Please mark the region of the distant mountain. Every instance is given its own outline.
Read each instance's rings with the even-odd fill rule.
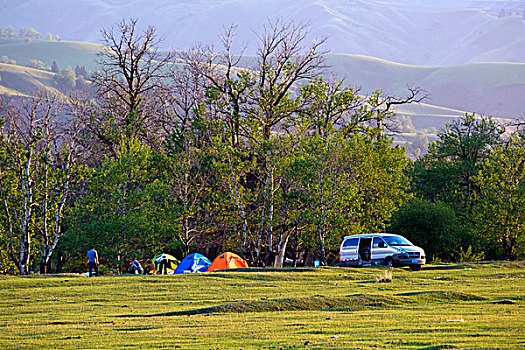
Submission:
[[[509,118],[523,117],[525,113],[525,104],[522,99],[525,94],[525,63],[482,63],[443,67],[428,67],[400,64],[367,56],[335,54],[329,54],[326,61],[331,68],[327,73],[335,75],[340,78],[344,77],[347,84],[360,86],[363,94],[368,94],[377,89],[381,89],[389,95],[401,96],[407,92],[407,86],[417,86],[429,92],[428,104],[441,107],[439,111],[435,109],[428,113],[418,109],[406,114],[432,116],[438,119],[460,114],[464,111]],[[18,66],[10,65],[0,65],[1,85],[13,92],[29,93],[39,84],[50,86],[54,74],[19,66],[28,64],[31,59],[40,60],[49,68],[54,60],[61,69],[69,66],[73,68],[77,65],[83,66],[89,71],[96,71],[95,57],[102,47],[95,44],[61,41],[63,42],[38,42],[14,44],[0,44],[0,56],[6,55],[17,62]],[[250,58],[246,57],[246,67],[250,67]],[[435,126],[444,125],[442,121]],[[46,79],[37,78],[43,75]],[[456,110],[451,112],[446,109]]]
[[[525,0],[398,0],[394,1],[372,0],[156,0],[78,0],[72,1],[50,0],[2,0],[0,4],[0,27],[13,26],[17,28],[32,27],[42,33],[51,32],[67,40],[98,42],[100,29],[111,25],[124,17],[138,17],[140,26],[155,25],[166,49],[186,49],[196,42],[218,45],[218,32],[225,26],[236,23],[238,48],[246,43],[248,54],[255,52],[255,32],[259,32],[268,18],[282,18],[286,20],[307,21],[311,23],[311,37],[328,36],[327,48],[333,53],[366,55],[406,64],[438,66],[483,62],[514,62],[525,63],[525,24],[524,20]]]

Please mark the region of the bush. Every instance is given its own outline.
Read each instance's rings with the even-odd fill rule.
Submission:
[[[460,223],[453,209],[441,202],[434,203],[427,200],[413,198],[400,207],[398,211],[393,214],[389,228],[390,232],[402,235],[411,241],[416,245],[421,247],[426,251],[428,261],[439,259],[445,261],[454,261],[460,254],[460,247],[471,245],[471,234],[469,229]]]

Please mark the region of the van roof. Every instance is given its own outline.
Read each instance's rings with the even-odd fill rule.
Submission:
[[[371,233],[369,234],[362,234],[346,236],[345,235],[344,239],[350,238],[354,238],[371,237],[375,237],[394,236],[400,236],[400,235],[389,233]]]

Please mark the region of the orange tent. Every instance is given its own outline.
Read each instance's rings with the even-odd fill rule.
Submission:
[[[236,254],[230,252],[226,252],[222,254],[215,258],[215,259],[209,267],[207,271],[208,272],[225,269],[247,268],[248,266],[246,261]]]

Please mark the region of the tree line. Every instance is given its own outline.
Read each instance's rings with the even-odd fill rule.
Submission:
[[[0,263],[4,271],[14,266],[20,274],[85,270],[85,252],[93,245],[97,245],[104,268],[120,272],[126,259],[149,257],[164,250],[180,257],[198,251],[212,258],[226,249],[239,253],[253,266],[305,265],[317,257],[323,265],[336,264],[339,245],[344,235],[388,230],[399,233],[425,248],[433,259],[517,258],[523,255],[522,211],[523,135],[518,129],[509,136],[490,118],[469,116],[450,124],[429,147],[429,152],[412,162],[387,134],[395,105],[421,101],[425,95],[418,89],[409,89],[404,97],[387,96],[379,90],[366,97],[357,89],[327,75],[322,40],[307,42],[308,26],[271,20],[257,36],[258,48],[255,58],[234,54],[235,27],[226,28],[221,34],[222,47],[218,50],[200,44],[185,52],[161,52],[154,26],[138,32],[135,20],[124,20],[102,31],[105,48],[98,56],[99,70],[90,78],[97,92],[92,95],[71,95],[66,100],[47,93],[36,93],[32,98],[12,97],[1,104],[0,175],[2,253]]]
[[[60,40],[59,36],[48,32],[44,36],[33,28],[21,28],[17,31],[13,26],[9,26],[4,29],[0,28],[0,38],[21,39],[25,40],[26,42],[30,42],[34,40],[54,41],[58,41]]]

